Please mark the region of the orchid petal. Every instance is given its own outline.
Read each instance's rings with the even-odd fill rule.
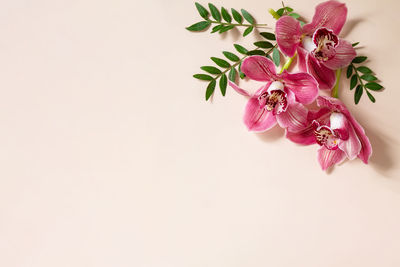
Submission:
[[[342,150],[338,149],[334,150],[330,150],[323,146],[321,146],[318,151],[317,157],[319,162],[322,169],[322,170],[326,170],[333,165],[341,163],[346,157],[346,155]]]
[[[298,103],[294,103],[290,105],[289,105],[286,111],[276,115],[276,118],[278,123],[282,128],[286,128],[290,132],[298,132],[304,129],[307,125],[307,115],[308,111],[302,104]]]
[[[369,159],[372,154],[372,147],[368,137],[367,137],[363,128],[355,119],[351,114],[346,118],[348,118],[353,127],[358,138],[361,144],[361,149],[358,155],[359,158],[366,164],[368,164]]]
[[[298,57],[297,55],[298,61],[298,65],[301,72],[307,72],[307,68],[306,59],[308,52],[303,48],[299,46],[297,49],[297,51]]]
[[[286,55],[290,57],[293,57],[296,51],[296,49],[300,42],[301,34],[301,27],[299,21],[290,16],[283,16],[277,21],[276,26],[276,37],[277,43],[281,51]]]
[[[342,68],[350,64],[353,59],[354,59],[356,55],[356,51],[355,50],[350,43],[344,40],[340,39],[338,45],[335,49],[336,53],[333,58],[330,59],[322,63],[323,64],[327,67],[334,70],[337,69]]]
[[[368,137],[367,137],[363,128],[355,119],[341,101],[335,98],[329,97],[325,97],[319,96],[317,99],[318,106],[323,107],[329,108],[331,110],[339,111],[344,114],[350,123],[353,127],[356,134],[361,144],[361,149],[358,156],[365,164],[368,164],[368,161],[372,153],[372,147]]]
[[[313,124],[314,121],[320,122],[322,124],[327,124],[328,121],[329,123],[329,115],[331,111],[326,108],[322,108],[317,111],[308,111],[307,120],[307,126],[299,132],[295,133],[287,131],[286,134],[286,138],[287,138],[293,142],[302,145],[307,145],[314,144],[316,143],[316,139],[314,133],[314,129],[315,131]]]
[[[322,3],[316,6],[315,13],[311,23],[307,24],[303,26],[303,33],[308,35],[312,35],[318,28],[324,27],[332,30],[337,35],[339,34],[346,20],[347,14],[347,8],[345,4],[334,0],[330,0]]]
[[[315,78],[319,85],[319,88],[323,90],[330,90],[334,85],[336,81],[335,72],[321,64],[317,59],[315,59],[313,55],[309,54],[308,54],[306,59],[308,72],[310,74]]]
[[[260,107],[259,101],[257,97],[251,97],[248,102],[245,109],[244,122],[247,127],[250,131],[259,132],[263,132],[268,130],[276,125],[276,119],[272,112],[269,112],[262,107]]]
[[[242,89],[239,87],[234,83],[230,81],[229,82],[230,87],[232,87],[235,91],[241,95],[249,97],[250,96],[251,96],[249,92],[243,89]]]
[[[297,101],[303,104],[309,104],[313,102],[316,98],[318,94],[318,84],[316,80],[312,76],[307,73],[297,73],[293,74],[289,73],[285,70],[280,76],[287,87],[295,94]]]
[[[269,59],[265,57],[261,56],[250,56],[244,60],[241,66],[241,71],[249,78],[253,80],[260,81],[271,81],[275,80],[276,76],[276,71],[274,63]]]

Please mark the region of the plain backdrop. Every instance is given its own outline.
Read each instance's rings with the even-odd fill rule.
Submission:
[[[0,266],[9,267],[235,267],[263,266],[350,267],[400,266],[400,203],[399,48],[399,3],[394,0],[348,0],[348,21],[341,35],[351,42],[361,41],[359,53],[370,57],[366,65],[375,70],[386,90],[374,94],[377,102],[373,105],[364,94],[359,105],[353,103],[353,91],[348,90],[348,82],[344,77],[339,95],[366,130],[374,150],[370,165],[365,165],[359,160],[348,162],[327,173],[322,172],[316,160],[317,146],[301,147],[287,141],[279,127],[261,135],[248,132],[241,121],[246,100],[229,89],[225,98],[217,91],[211,102],[203,101],[206,84],[192,78],[202,65],[210,65],[210,56],[222,56],[221,51],[233,51],[233,42],[249,47],[258,38],[256,33],[241,39],[241,29],[222,34],[190,33],[184,28],[200,20],[192,0],[162,0],[1,0],[0,9]],[[273,28],[275,21],[267,12],[268,8],[280,8],[280,1],[240,0],[214,0],[217,6],[245,8],[261,23],[268,23]],[[318,1],[293,0],[285,2],[310,21]],[[252,90],[252,83],[243,82],[241,86]]]

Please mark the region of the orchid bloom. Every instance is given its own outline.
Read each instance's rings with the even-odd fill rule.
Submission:
[[[287,132],[287,138],[296,143],[306,145],[317,143],[320,147],[318,151],[318,160],[323,170],[325,170],[334,165],[340,163],[346,158],[352,160],[358,157],[367,165],[372,152],[372,148],[369,140],[362,127],[353,117],[341,101],[335,98],[318,96],[317,103],[321,109],[315,112],[311,111],[307,114],[308,126],[296,133]]]
[[[298,73],[292,74],[285,71],[277,75],[274,63],[268,58],[261,56],[252,56],[245,59],[242,64],[241,70],[248,78],[258,81],[267,82],[266,85],[259,89],[254,95],[250,95],[247,91],[241,89],[233,83],[229,83],[238,93],[250,97],[245,109],[244,122],[247,127],[250,131],[260,132],[267,131],[278,123],[282,127],[292,132],[298,131],[304,128],[307,122],[307,116],[308,110],[301,104],[308,104],[314,101],[318,93],[318,84],[312,76],[306,73]]]
[[[320,89],[331,89],[335,83],[335,70],[349,65],[356,55],[356,52],[350,43],[338,37],[346,20],[347,12],[346,4],[331,0],[317,5],[312,22],[301,27],[299,21],[289,16],[284,16],[279,19],[276,24],[276,37],[280,50],[287,56],[293,57],[297,51],[299,59],[299,67],[301,71],[310,73],[318,82]]]

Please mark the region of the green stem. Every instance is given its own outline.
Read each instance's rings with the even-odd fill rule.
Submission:
[[[282,68],[280,72],[280,74],[285,70],[287,70],[291,65],[293,61],[297,54],[297,51],[292,58],[291,56],[286,62]]]
[[[355,73],[357,76],[359,83],[363,86],[361,87],[365,88],[364,85],[364,84],[359,74],[358,75],[358,71],[357,68],[353,65],[355,64],[351,63],[351,67],[354,69]]]
[[[231,23],[223,22],[211,20],[207,20],[210,22],[216,24],[220,24],[226,26],[239,26],[250,27],[250,26],[258,28],[256,27],[259,27],[260,28],[268,26],[267,24],[247,24]]]
[[[336,70],[336,82],[334,88],[332,90],[332,97],[337,98],[339,98],[338,92],[340,79],[342,70],[341,68]]]
[[[274,17],[277,21],[280,17],[280,15],[275,12],[271,7],[269,10],[268,8],[268,12],[273,16],[273,19]]]

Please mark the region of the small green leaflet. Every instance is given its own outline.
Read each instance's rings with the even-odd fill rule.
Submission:
[[[187,30],[192,31],[200,31],[204,30],[210,26],[211,24],[211,22],[207,21],[202,21],[197,23],[196,23],[186,28]]]
[[[211,66],[202,66],[201,69],[211,74],[220,74],[221,72],[218,68]]]
[[[223,74],[222,75],[220,79],[219,84],[221,92],[221,93],[224,97],[226,93],[227,83],[227,77],[225,73]]]
[[[213,93],[215,89],[216,84],[216,80],[212,80],[208,85],[206,91],[206,101],[210,98]]]
[[[213,61],[219,66],[223,68],[229,68],[231,65],[226,61],[222,59],[214,57],[211,57],[212,62]]]
[[[253,31],[253,26],[249,26],[248,29],[247,27],[243,34],[243,37],[247,36],[249,34]]]
[[[194,74],[193,77],[197,79],[204,80],[213,80],[213,77],[209,75],[205,74]]]
[[[195,5],[201,17],[205,18],[203,19],[208,19],[209,15],[209,13],[206,8],[205,8],[200,4],[197,2],[195,2]]]
[[[274,34],[269,32],[260,32],[260,35],[267,39],[268,40],[276,40],[276,38]]]
[[[273,56],[272,54],[273,61],[277,67],[280,65],[280,53],[278,49],[276,48],[274,48],[273,51]]]
[[[235,82],[236,78],[236,70],[233,66],[230,71],[228,77],[229,75],[229,80],[233,82]]]
[[[243,54],[247,54],[248,50],[242,46],[238,44],[234,44],[235,49],[240,53]]]
[[[239,12],[233,8],[231,10],[234,20],[240,24],[242,24],[243,20],[243,18]]]
[[[226,22],[230,23],[232,22],[232,18],[230,14],[228,12],[224,7],[221,7],[221,14],[223,18]]]
[[[227,51],[223,51],[224,56],[230,60],[236,62],[240,60],[240,58],[236,55],[232,53]]]
[[[261,48],[271,48],[275,46],[271,43],[267,41],[257,41],[259,42],[255,42],[254,45]]]
[[[254,20],[253,18],[246,10],[242,9],[241,8],[241,12],[246,21],[247,21],[251,24],[254,24]]]
[[[366,56],[358,56],[354,58],[352,62],[353,63],[360,63],[364,62],[367,58]]]
[[[209,3],[208,5],[211,12],[212,17],[217,21],[220,22],[221,20],[221,15],[219,11],[213,4]]]
[[[363,91],[363,89],[361,85],[358,85],[356,88],[355,95],[354,93],[354,98],[355,104],[358,104],[362,95]]]

